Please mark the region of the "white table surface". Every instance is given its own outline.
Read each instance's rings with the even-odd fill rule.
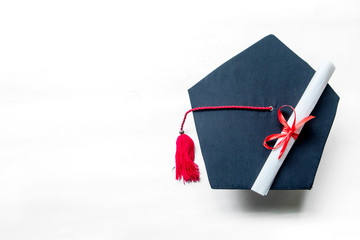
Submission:
[[[97,239],[338,239],[360,239],[360,190],[359,125],[360,76],[357,72],[360,66],[360,1],[355,1],[177,1],[1,1],[0,6],[0,240]],[[174,180],[174,162],[175,142],[184,112],[191,107],[186,90],[222,63],[270,33],[274,34],[315,69],[324,59],[332,60],[337,68],[329,83],[341,97],[337,114],[311,191],[274,191],[264,198],[250,191],[211,190],[200,151],[192,116],[186,122],[187,133],[194,139],[197,147],[196,160],[201,170],[201,183],[185,185]]]

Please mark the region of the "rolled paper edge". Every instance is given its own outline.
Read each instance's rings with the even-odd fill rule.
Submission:
[[[320,66],[309,83],[307,87],[299,101],[295,109],[296,114],[297,122],[310,115],[326,86],[335,69],[335,67],[333,63],[329,61],[324,61]],[[290,139],[287,146],[281,158],[278,159],[281,149],[281,147],[272,150],[264,164],[251,189],[253,191],[265,197],[269,191],[274,180],[279,170],[295,141],[294,137]],[[292,114],[287,122],[291,126],[294,118],[294,114]],[[299,134],[302,128],[301,127],[297,132]],[[281,139],[280,139],[274,144],[276,145]]]

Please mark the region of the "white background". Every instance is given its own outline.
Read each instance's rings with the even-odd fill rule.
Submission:
[[[23,239],[206,239],[359,239],[360,189],[359,127],[360,1],[180,1],[62,1],[1,1],[0,6],[0,240]],[[196,153],[196,162],[200,165],[201,183],[185,185],[174,180],[174,162],[175,142],[184,112],[190,108],[187,90],[219,65],[270,33],[274,34],[314,68],[324,59],[331,59],[338,68],[329,82],[341,98],[336,118],[325,148],[312,191],[275,191],[265,198],[248,191],[210,190],[200,149]],[[184,128],[199,147],[191,114]]]

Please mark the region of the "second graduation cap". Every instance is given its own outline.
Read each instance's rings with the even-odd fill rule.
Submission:
[[[339,98],[332,88],[327,83],[334,69],[332,63],[325,63],[317,72],[278,39],[273,35],[269,35],[226,62],[188,90],[193,109],[187,112],[193,112],[197,132],[202,153],[211,187],[215,189],[251,189],[265,196],[269,189],[287,190],[294,189],[311,189],[324,147],[335,116]],[[192,162],[194,158],[194,148],[192,140],[185,135],[183,127],[186,116],[185,116],[177,143],[176,164],[177,179],[182,179],[186,181],[199,181],[197,164]]]

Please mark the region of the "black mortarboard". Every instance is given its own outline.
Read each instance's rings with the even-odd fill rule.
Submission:
[[[264,138],[271,134],[281,132],[283,127],[278,121],[278,109],[283,105],[296,106],[316,71],[273,35],[269,35],[226,62],[189,89],[191,104],[193,108],[208,106],[229,106],[233,105],[261,107],[273,107],[275,111],[237,110],[201,111],[194,111],[194,119],[201,149],[211,187],[215,189],[251,189],[271,151],[263,146]],[[311,189],[323,150],[336,113],[339,97],[329,85],[327,85],[311,114],[317,117],[303,127],[302,131],[281,167],[270,189]],[[183,180],[199,180],[190,176]],[[284,112],[285,119],[290,116],[289,112]],[[192,141],[184,138],[185,142]],[[193,171],[198,172],[197,167]]]

